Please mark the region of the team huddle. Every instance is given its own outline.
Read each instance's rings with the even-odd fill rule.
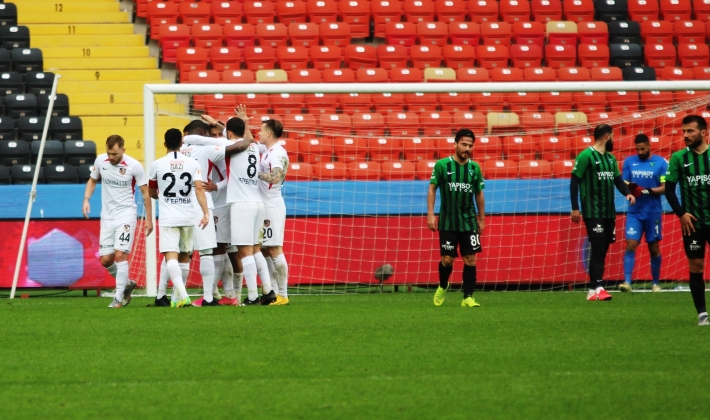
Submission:
[[[102,264],[116,280],[116,293],[109,307],[118,308],[128,305],[136,283],[128,279],[127,256],[131,249],[137,218],[137,208],[133,195],[137,184],[143,196],[146,212],[145,236],[152,232],[152,198],[158,200],[160,215],[159,251],[163,256],[155,305],[176,307],[197,306],[288,305],[288,267],[283,250],[286,210],[281,190],[289,165],[288,154],[278,141],[284,129],[278,120],[266,120],[261,127],[258,142],[252,138],[245,107],[239,106],[236,117],[227,121],[226,126],[207,116],[189,123],[183,130],[169,129],[165,134],[166,155],[152,163],[147,180],[140,163],[124,154],[123,138],[112,136],[107,140],[107,153],[97,157],[84,197],[84,215],[88,217],[90,199],[98,179],[102,181],[102,202],[100,255]],[[193,302],[187,294],[186,284],[191,256],[195,250],[199,255],[199,268],[203,283],[203,296]],[[242,281],[247,285],[247,297],[241,300]],[[172,297],[167,297],[168,280],[173,282]],[[222,280],[224,297],[218,292],[217,283]],[[262,294],[259,298],[257,275],[262,282]]]

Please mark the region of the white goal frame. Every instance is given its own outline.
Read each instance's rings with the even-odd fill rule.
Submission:
[[[480,93],[551,92],[574,92],[587,91],[591,92],[638,91],[668,91],[687,90],[710,91],[710,81],[614,81],[564,82],[448,83],[342,83],[338,84],[318,83],[295,84],[291,83],[243,84],[144,84],[144,165],[147,174],[155,157],[156,106],[154,97],[158,94],[275,94],[288,93],[292,94],[325,93],[329,94],[352,93],[445,93],[449,92],[468,93]],[[146,237],[146,295],[152,297],[157,296],[157,249],[156,234]],[[152,220],[155,226],[156,211],[152,212]],[[157,208],[154,200],[153,209]]]

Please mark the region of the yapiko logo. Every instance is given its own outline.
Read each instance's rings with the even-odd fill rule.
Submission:
[[[633,235],[637,234],[637,231],[632,227],[627,230],[627,234],[629,235]]]
[[[604,228],[599,224],[597,224],[595,228],[591,229],[595,232],[598,233],[602,233],[604,232]]]
[[[452,246],[450,241],[446,241],[446,243],[441,245],[442,249],[448,250],[450,251],[455,249],[455,247],[453,244]]]
[[[690,245],[690,250],[693,251],[697,251],[701,249],[701,245],[699,245],[697,240],[693,240],[691,244]]]

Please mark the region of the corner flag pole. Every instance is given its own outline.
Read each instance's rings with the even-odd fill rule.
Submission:
[[[53,83],[51,93],[49,99],[50,99],[46,116],[37,159],[35,166],[35,170],[26,214],[15,268],[10,296],[10,299],[14,299],[23,256],[31,213],[36,196],[36,188],[41,167],[41,162],[45,145],[56,95],[58,80],[62,77],[56,73]]]

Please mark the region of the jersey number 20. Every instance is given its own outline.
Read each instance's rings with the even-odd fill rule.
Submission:
[[[176,197],[176,193],[171,191],[174,187],[176,182],[176,178],[174,174],[170,173],[165,173],[162,178],[165,181],[169,179],[170,183],[163,193],[164,197]],[[180,189],[179,192],[181,196],[186,197],[191,193],[192,185],[192,179],[191,174],[187,173],[182,173],[179,178],[184,181],[185,187],[184,189]]]

